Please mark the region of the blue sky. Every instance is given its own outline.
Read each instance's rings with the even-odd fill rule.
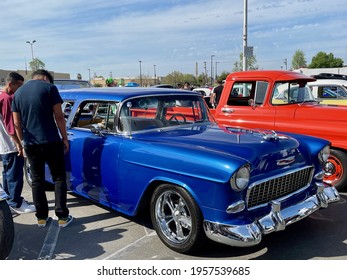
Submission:
[[[42,0],[29,1],[25,0],[1,0],[0,5],[1,14],[0,33],[0,69],[12,70],[25,69],[25,63],[31,61],[31,50],[26,41],[37,40],[33,45],[34,56],[45,62],[47,70],[70,73],[73,79],[79,72],[87,80],[89,72],[98,75],[118,77],[131,77],[139,75],[140,61],[143,75],[154,75],[154,64],[158,76],[164,76],[174,71],[195,74],[197,62],[199,74],[204,72],[204,61],[209,75],[211,55],[213,55],[213,72],[217,61],[217,72],[231,71],[235,62],[239,60],[239,55],[242,51],[243,35],[244,0],[132,0],[122,1]],[[278,69],[285,68],[283,61],[287,59],[289,69],[294,52],[299,49],[303,51],[308,62],[320,51],[331,53],[346,61],[347,51],[347,0],[248,0],[248,45],[253,47],[259,69]]]

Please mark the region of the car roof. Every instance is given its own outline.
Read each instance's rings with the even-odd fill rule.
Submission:
[[[229,74],[226,79],[226,81],[234,81],[235,78],[243,79],[247,80],[247,78],[250,79],[254,79],[269,78],[275,81],[284,81],[299,80],[303,80],[307,82],[316,80],[315,78],[304,75],[304,74],[292,71],[280,70],[251,70],[247,71],[235,72]]]
[[[347,86],[347,82],[346,80],[338,79],[319,79],[313,82],[308,83],[308,85],[330,85],[334,86],[338,85]]]
[[[331,73],[319,73],[321,74],[313,75],[311,76],[317,79],[334,79],[343,80],[347,81],[347,75]]]
[[[169,84],[160,84],[156,85],[152,86],[152,87],[157,88],[174,88],[174,86]]]
[[[60,93],[63,99],[74,99],[105,100],[114,100],[121,101],[131,97],[151,95],[176,94],[187,94],[200,96],[200,94],[192,91],[183,90],[166,88],[154,88],[132,87],[96,87],[94,88],[82,88],[66,90],[61,90]]]

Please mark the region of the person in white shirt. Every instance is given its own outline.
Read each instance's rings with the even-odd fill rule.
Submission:
[[[23,169],[24,163],[23,148],[16,134],[11,108],[12,98],[15,92],[24,82],[24,78],[16,72],[11,72],[7,75],[5,88],[0,90],[0,155],[2,160],[3,168],[2,174],[3,176],[3,188],[8,196],[7,201],[12,211],[18,214],[30,213],[36,211],[35,206],[28,204],[21,195],[23,188]]]

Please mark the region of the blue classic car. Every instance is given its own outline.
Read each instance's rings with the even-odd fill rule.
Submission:
[[[66,112],[67,128],[70,145],[70,153],[67,158],[68,179],[71,191],[120,212],[133,216],[145,209],[149,210],[154,229],[164,244],[177,252],[190,253],[202,246],[206,237],[218,242],[234,246],[252,246],[261,242],[263,235],[284,229],[288,225],[308,216],[318,209],[327,207],[329,203],[339,201],[339,195],[335,188],[324,184],[322,180],[324,173],[322,169],[329,155],[329,141],[302,135],[278,134],[272,131],[252,130],[217,125],[210,114],[201,94],[173,89],[143,88],[91,88],[60,91],[64,101],[63,108]]]

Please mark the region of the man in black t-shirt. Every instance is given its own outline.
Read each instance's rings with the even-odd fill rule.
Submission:
[[[67,198],[67,192],[66,175],[64,153],[68,152],[69,147],[64,116],[61,106],[63,101],[55,85],[51,74],[45,70],[38,70],[33,72],[32,79],[19,88],[14,95],[12,105],[12,109],[15,127],[18,138],[22,141],[26,155],[30,164],[30,169],[32,181],[32,186],[33,200],[36,207],[36,211],[37,223],[39,227],[45,227],[49,218],[48,214],[49,210],[45,189],[45,166],[46,162],[50,169],[55,186],[55,214],[58,218],[58,224],[61,228],[67,226],[73,219],[69,212],[66,204]]]
[[[210,102],[213,108],[216,108],[218,104],[224,87],[223,85],[223,81],[220,79],[217,80],[218,85],[212,89],[211,95],[210,98]]]

